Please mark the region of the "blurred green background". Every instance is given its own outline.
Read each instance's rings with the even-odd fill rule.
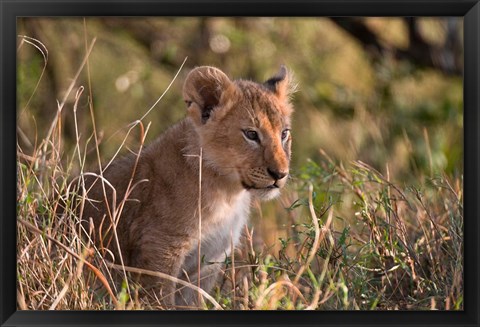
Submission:
[[[115,152],[124,136],[126,126],[143,115],[166,89],[185,58],[187,62],[172,87],[145,120],[152,123],[149,135],[150,140],[186,114],[181,95],[183,79],[190,69],[198,65],[215,65],[234,78],[264,80],[276,72],[280,64],[286,64],[295,74],[300,89],[295,95],[293,170],[297,169],[308,158],[317,159],[321,147],[333,158],[343,161],[361,160],[384,172],[388,163],[390,175],[399,180],[417,179],[421,173],[434,171],[461,172],[463,151],[462,22],[461,18],[357,18],[332,19],[326,18],[86,18],[26,18],[18,20],[18,33],[41,41],[48,50],[48,62],[38,88],[27,106],[44,67],[44,59],[39,51],[19,36],[18,63],[18,120],[19,142],[27,154],[36,139],[42,139],[57,111],[57,100],[61,101],[86,53],[86,44],[97,38],[89,60],[90,79],[93,93],[93,105],[97,127],[103,134],[102,150],[106,158]],[[85,67],[64,111],[66,146],[70,146],[74,140],[72,105],[76,88],[81,85],[88,89],[88,75]],[[87,96],[80,100],[78,114],[83,141],[92,134]],[[362,27],[377,39],[373,42],[361,35]],[[421,61],[422,57],[432,57],[433,65]]]
[[[292,175],[294,179],[309,158],[315,161],[320,159],[322,149],[337,162],[363,161],[385,174],[393,181],[405,185],[436,174],[463,175],[463,20],[459,18],[239,18],[191,17],[179,18],[18,18],[17,132],[19,148],[28,156],[45,136],[57,111],[57,102],[62,100],[85,56],[89,45],[95,37],[95,45],[63,110],[63,151],[66,159],[72,156],[75,137],[73,110],[74,96],[79,86],[86,88],[77,108],[81,148],[86,147],[88,167],[95,163],[94,141],[87,142],[93,133],[88,101],[90,85],[97,131],[101,137],[101,155],[107,161],[117,150],[128,131],[128,124],[143,116],[170,84],[186,57],[186,63],[171,88],[143,122],[151,122],[147,143],[172,124],[185,116],[185,107],[181,95],[183,80],[190,69],[199,65],[215,65],[234,78],[243,78],[262,81],[275,74],[281,64],[285,64],[294,72],[299,88],[293,98],[294,106]],[[140,138],[133,132],[126,145],[134,147]],[[266,236],[272,229],[268,218],[261,224]],[[293,195],[283,200],[280,206],[287,207],[297,198]],[[263,216],[274,215],[267,205]],[[269,237],[273,243],[279,236],[275,233]],[[72,174],[78,173],[78,167],[73,167]]]

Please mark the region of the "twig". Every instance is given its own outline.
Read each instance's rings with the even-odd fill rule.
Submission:
[[[160,97],[157,100],[150,108],[139,120],[140,121],[142,121],[154,108],[160,101],[165,95],[168,91],[176,79],[182,69],[188,58],[187,56],[182,63],[176,74]]]
[[[232,286],[233,296],[232,307],[233,311],[235,309],[236,289],[236,285],[235,266],[234,247],[233,238],[233,231],[231,228],[230,233],[230,239],[231,255],[232,271],[231,269]]]
[[[197,254],[198,252],[197,259],[197,285],[200,290],[201,288],[200,282],[201,278],[201,256],[202,226],[202,201],[201,203],[202,189],[201,185],[202,179],[202,166],[203,152],[203,148],[200,147],[199,155],[183,155],[186,157],[198,157],[199,163],[198,186],[198,199],[197,203],[198,219],[198,237]],[[200,305],[202,302],[201,292],[198,292],[198,304]]]
[[[313,204],[312,193],[313,195],[313,187],[311,183],[309,186],[309,193],[308,200],[309,208],[312,220],[315,230],[315,236],[314,241],[311,248],[309,256],[306,262],[302,265],[298,271],[296,276],[293,282],[296,285],[306,268],[310,263],[313,259],[319,246],[320,236],[320,229],[318,221]]]
[[[53,132],[53,130],[59,118],[63,108],[79,76],[83,69],[83,68],[87,62],[97,38],[94,38],[89,48],[85,57],[75,75],[63,99],[61,103],[58,103],[58,108],[57,113],[51,125],[46,137],[45,136],[45,140],[49,140]],[[46,153],[46,147],[48,143],[49,142],[45,142],[43,151]]]
[[[201,185],[202,179],[202,164],[203,152],[203,148],[200,148],[199,161],[199,168],[198,191],[198,250],[197,248],[198,254],[198,265],[197,270],[198,268],[197,277],[198,289],[200,289],[201,283],[200,284],[201,276],[201,252],[202,230],[202,204],[201,200],[202,194],[202,189]],[[198,292],[198,304],[200,305],[202,299],[201,294],[202,293]]]
[[[39,86],[40,83],[46,70],[47,65],[48,61],[48,50],[46,46],[41,42],[38,40],[34,38],[23,35],[21,35],[17,36],[22,38],[22,42],[19,47],[18,46],[17,52],[19,51],[24,42],[31,45],[37,49],[41,54],[43,58],[44,64],[42,71],[36,84],[35,87],[26,104],[22,111],[22,112],[25,111],[28,107]]]

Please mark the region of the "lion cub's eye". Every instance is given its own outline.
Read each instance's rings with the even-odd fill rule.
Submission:
[[[281,136],[282,140],[286,140],[290,132],[290,130],[289,129],[285,129],[284,132],[283,130]]]
[[[259,141],[259,137],[257,132],[253,130],[243,130],[243,132],[246,138],[253,141]]]

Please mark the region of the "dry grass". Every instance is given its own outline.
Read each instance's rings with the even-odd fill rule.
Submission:
[[[279,240],[280,250],[275,252],[266,247],[258,247],[254,241],[254,228],[246,227],[241,244],[226,261],[223,275],[211,297],[190,282],[176,281],[195,290],[203,297],[205,309],[229,309],[252,310],[277,309],[319,310],[334,309],[386,310],[399,309],[426,310],[430,309],[451,310],[463,309],[463,176],[419,176],[417,185],[401,185],[387,172],[386,177],[363,162],[354,162],[346,166],[331,159],[323,152],[321,161],[307,163],[295,174],[290,186],[281,199],[287,210],[277,214],[287,214],[291,222],[286,228],[288,237]],[[76,86],[76,77],[62,101],[46,135],[39,140],[28,140],[34,149],[27,154],[18,145],[17,232],[17,308],[24,310],[58,310],[163,309],[160,298],[142,296],[142,287],[129,279],[129,273],[138,272],[175,280],[171,276],[113,264],[88,240],[89,231],[83,230],[78,213],[86,199],[78,196],[77,191],[83,189],[83,176],[89,173],[85,167],[86,157],[94,153],[101,168],[100,138],[95,125],[90,82],[88,88],[88,97],[84,95],[84,88]],[[74,110],[77,145],[72,150],[64,149],[62,115],[63,110]],[[134,138],[140,152],[149,129],[139,120],[128,126],[125,138],[114,157],[126,148],[127,139]],[[91,132],[78,130],[77,107],[81,97],[87,97],[93,128]],[[86,56],[77,73],[88,68],[88,58],[94,44],[85,42]],[[113,212],[112,220],[119,219],[125,198]],[[68,104],[67,100],[75,89],[74,101]],[[64,207],[62,214],[55,214],[59,206]],[[119,276],[124,280],[121,285],[115,282]]]
[[[347,168],[326,158],[321,163],[308,163],[293,182],[283,201],[289,203],[288,211],[292,220],[288,233],[291,237],[279,241],[283,248],[276,254],[265,248],[255,249],[252,229],[246,228],[242,244],[227,261],[223,276],[213,298],[203,292],[206,308],[243,309],[463,309],[463,233],[462,180],[444,176],[430,179],[418,186],[400,187],[364,163],[356,162]],[[87,238],[76,212],[84,199],[76,195],[75,190],[81,188],[82,178],[70,179],[72,162],[64,167],[60,152],[61,136],[43,142],[34,155],[25,155],[18,149],[18,258],[18,308],[35,310],[62,309],[162,309],[161,300],[140,296],[142,288],[125,277],[123,285],[115,285],[115,273],[127,277],[130,272],[138,272],[134,268],[110,264]],[[57,119],[52,135],[61,135],[61,120]],[[53,214],[61,204],[67,209],[60,216]],[[165,278],[173,278],[159,273],[142,271]],[[78,159],[82,162],[84,158],[77,146]],[[119,216],[123,200],[115,210]],[[180,282],[199,291],[196,285]]]

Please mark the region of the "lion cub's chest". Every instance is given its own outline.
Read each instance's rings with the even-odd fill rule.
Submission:
[[[232,242],[236,246],[241,234],[242,228],[247,222],[249,213],[250,203],[250,195],[247,191],[243,191],[231,201],[226,201],[223,199],[216,201],[212,201],[203,208],[202,213],[202,225],[201,256],[204,257],[204,262],[224,262],[225,256],[230,254]],[[197,266],[198,250],[198,241],[194,241],[185,261],[184,269],[188,271]]]

